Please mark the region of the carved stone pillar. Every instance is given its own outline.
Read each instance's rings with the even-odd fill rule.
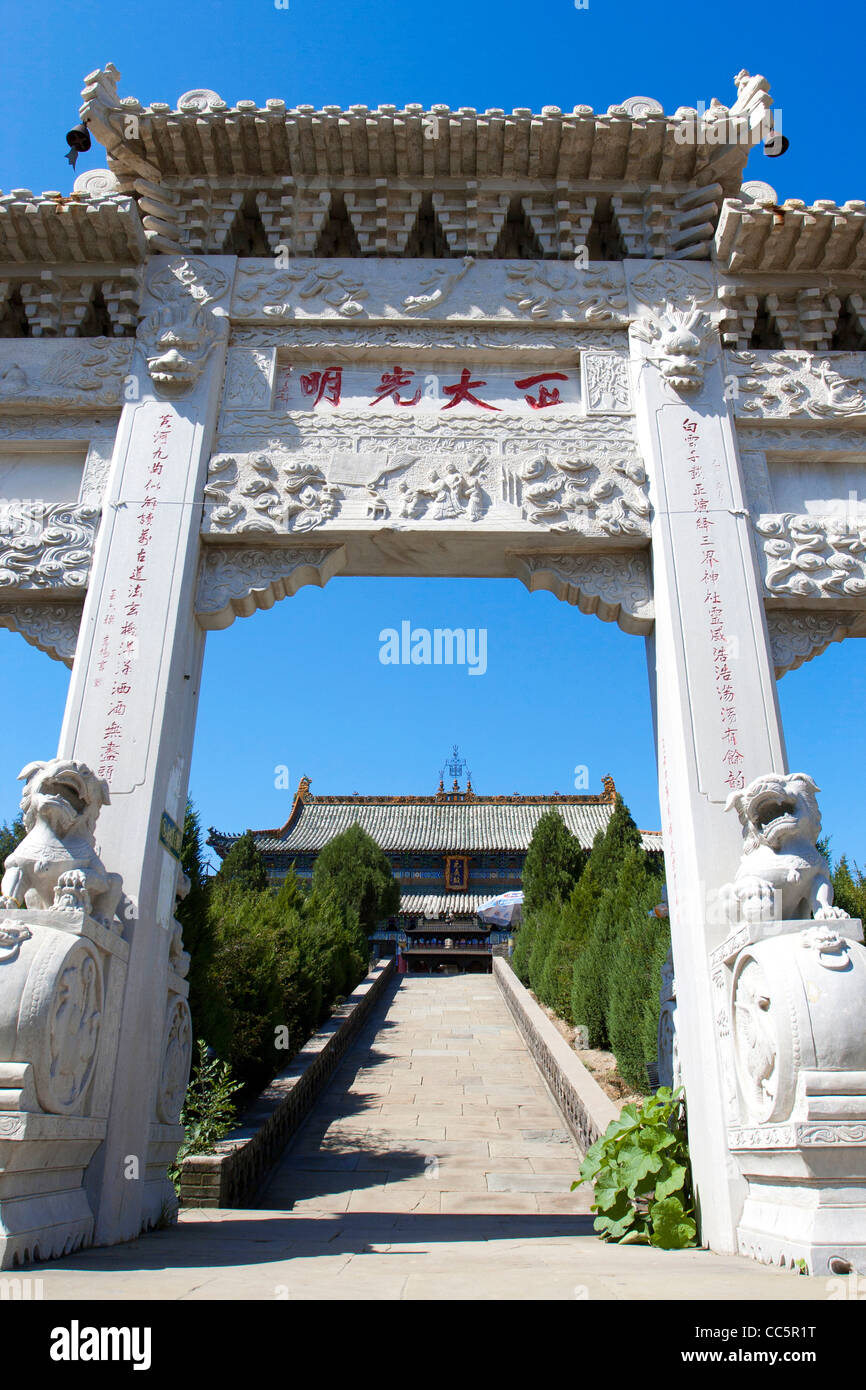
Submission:
[[[655,666],[659,782],[676,980],[679,1056],[688,1103],[690,1143],[704,1239],[715,1250],[732,1253],[746,1186],[729,1153],[709,955],[725,934],[722,915],[713,908],[718,889],[731,878],[740,852],[738,828],[724,812],[728,792],[768,768],[784,770],[785,756],[759,580],[749,534],[732,418],[725,400],[720,342],[711,315],[717,300],[713,271],[626,261],[633,324],[631,337],[638,435],[650,481],[656,626],[650,657]]]
[[[138,380],[138,398],[124,407],[104,503],[60,744],[61,756],[85,759],[110,786],[111,802],[100,825],[103,857],[121,871],[131,906],[127,929],[130,957],[106,1139],[88,1168],[87,1187],[96,1216],[95,1241],[109,1243],[130,1239],[158,1218],[168,1192],[154,1168],[165,1162],[177,1137],[177,1105],[166,1102],[166,1076],[175,1080],[168,1089],[174,1096],[181,1071],[190,1064],[182,991],[173,986],[169,963],[177,864],[159,838],[161,816],[183,821],[204,640],[192,610],[198,566],[202,492],[223,377],[228,326],[226,310],[234,273],[234,258],[155,257],[150,263],[133,371]]]

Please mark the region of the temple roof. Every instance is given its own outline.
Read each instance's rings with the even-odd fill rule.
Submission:
[[[605,829],[615,806],[615,788],[611,778],[605,779],[605,792],[600,795],[484,797],[461,792],[459,801],[447,799],[453,794],[443,792],[433,797],[315,797],[309,793],[309,779],[303,778],[289,818],[281,829],[253,831],[258,850],[267,855],[317,852],[334,837],[357,823],[388,853],[526,852],[539,819],[550,810],[557,811],[583,848],[590,849],[598,831]],[[211,829],[208,841],[223,857],[239,836]],[[661,851],[662,845],[660,832],[641,832],[645,849]]]
[[[767,80],[739,73],[737,97],[729,109],[715,100],[705,115],[706,120],[743,115],[753,124],[748,140],[733,143],[682,139],[682,126],[702,114],[683,106],[670,116],[651,98],[631,98],[600,113],[583,104],[568,112],[549,105],[537,113],[528,108],[478,110],[469,107],[380,105],[375,111],[364,105],[290,106],[283,99],[239,100],[232,106],[209,89],[196,89],[181,96],[176,106],[157,101],[145,106],[134,97],[118,97],[119,71],[110,64],[85,78],[81,115],[108,150],[110,168],[119,174],[135,174],[158,182],[166,178],[272,176],[340,178],[445,176],[457,179],[580,180],[631,182],[722,182],[726,192],[736,191],[751,147],[763,137],[753,129],[771,107]]]
[[[496,894],[489,892],[431,893],[405,892],[401,894],[399,911],[403,914],[439,918],[451,913],[456,917],[463,916],[474,916],[483,903]],[[500,926],[494,925],[493,930],[503,930]]]
[[[713,261],[728,275],[756,276],[798,275],[806,286],[825,273],[843,299],[866,264],[866,203],[778,201],[770,184],[742,181],[751,148],[777,137],[768,80],[742,71],[735,76],[735,100],[667,113],[651,97],[630,97],[600,113],[585,105],[514,110],[382,105],[378,107],[289,105],[282,99],[225,101],[207,88],[185,92],[174,104],[118,94],[119,71],[110,63],[86,77],[80,116],[105,151],[108,168],[84,170],[70,195],[21,189],[0,195],[0,302],[20,293],[34,335],[61,331],[40,318],[34,303],[65,295],[63,277],[124,277],[102,287],[115,334],[134,330],[142,265],[151,254],[227,254],[264,261],[279,248],[300,259],[380,257],[572,260],[581,248],[595,261],[641,258]],[[74,321],[62,315],[66,336],[77,331]],[[122,313],[110,308],[122,297]]]
[[[86,263],[142,263],[148,254],[147,242],[134,199],[122,194],[97,192],[95,187],[93,192],[76,191],[66,197],[54,191],[36,195],[29,189],[17,189],[0,196],[0,262],[70,262],[75,265]]]
[[[809,207],[802,200],[788,199],[780,205],[776,202],[774,190],[767,185],[746,186],[754,190],[748,198],[727,200],[723,206],[715,237],[714,258],[721,267],[736,274],[816,270],[824,272],[843,271],[860,274],[866,269],[866,201],[850,200],[840,207],[830,200],[818,200]]]

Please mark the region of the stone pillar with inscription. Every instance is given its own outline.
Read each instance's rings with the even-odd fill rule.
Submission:
[[[728,934],[717,900],[720,888],[732,878],[742,846],[738,825],[724,810],[729,794],[760,773],[785,770],[785,754],[760,583],[752,547],[731,410],[726,397],[721,346],[713,315],[717,292],[712,269],[625,262],[633,320],[630,334],[639,442],[650,479],[656,628],[654,638],[659,782],[676,980],[679,1053],[688,1106],[690,1144],[704,1241],[716,1251],[734,1251],[746,1186],[729,1151],[727,1134],[730,1061],[722,1016],[715,1003],[709,954]]]
[[[133,1238],[175,1204],[164,1170],[182,1134],[178,1122],[190,1064],[192,1039],[183,956],[172,916],[180,869],[164,827],[183,823],[204,641],[192,611],[199,557],[202,493],[223,380],[234,259],[229,257],[151,259],[136,353],[110,471],[58,754],[85,761],[108,786],[111,799],[99,825],[101,856],[123,876],[129,957],[106,1138],[89,1166],[84,1184],[95,1215],[95,1242],[106,1244]]]

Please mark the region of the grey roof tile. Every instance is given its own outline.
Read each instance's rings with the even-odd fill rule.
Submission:
[[[613,810],[613,802],[570,804],[566,802],[497,802],[481,799],[469,802],[356,802],[349,798],[344,801],[319,801],[312,799],[303,805],[288,835],[266,831],[254,832],[261,852],[285,854],[315,852],[356,822],[387,852],[440,853],[527,851],[537,821],[549,810],[556,810],[584,848],[591,848],[596,832],[605,829]],[[660,832],[642,832],[645,849],[662,849]],[[216,838],[224,844],[237,837],[220,835]]]

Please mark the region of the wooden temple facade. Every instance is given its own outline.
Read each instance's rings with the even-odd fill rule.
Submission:
[[[401,890],[400,914],[379,925],[376,936],[382,950],[393,952],[398,945],[413,969],[430,969],[447,957],[469,969],[489,969],[489,957],[497,948],[506,949],[510,933],[485,926],[477,916],[479,906],[490,898],[521,887],[525,857],[537,822],[549,810],[556,810],[584,849],[590,849],[597,833],[605,829],[615,806],[616,789],[613,778],[606,776],[601,794],[482,796],[475,791],[469,779],[462,789],[456,777],[448,790],[441,779],[434,796],[313,796],[309,778],[301,778],[288,819],[282,827],[252,832],[274,886],[280,884],[293,866],[301,882],[310,883],[316,858],[325,844],[354,824],[359,824],[386,853]],[[223,859],[239,836],[211,829],[207,841]],[[645,849],[661,853],[660,832],[642,832]]]

